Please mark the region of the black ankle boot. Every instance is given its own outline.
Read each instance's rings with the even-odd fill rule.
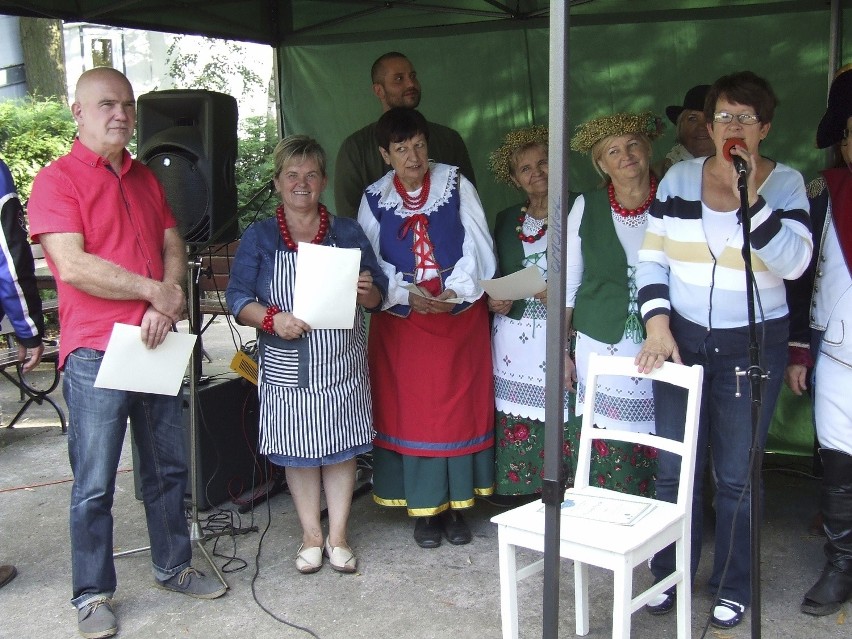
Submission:
[[[837,611],[846,600],[852,596],[852,456],[843,452],[831,449],[820,449],[824,472],[820,500],[827,540],[824,549],[827,558],[827,562],[818,581],[806,594],[800,610],[805,613],[820,616],[831,614]]]

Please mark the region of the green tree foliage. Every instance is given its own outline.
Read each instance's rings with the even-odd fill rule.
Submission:
[[[238,192],[238,205],[240,209],[240,225],[242,230],[256,219],[261,219],[273,215],[279,199],[269,187],[274,168],[273,151],[278,139],[276,123],[267,116],[255,116],[246,118],[242,123],[238,144],[238,155],[235,168],[235,176]]]
[[[35,174],[45,165],[69,151],[76,133],[76,125],[67,105],[58,99],[29,98],[21,100],[0,101],[0,155],[9,167],[15,182],[22,201],[27,201]]]
[[[244,48],[237,42],[230,43],[227,55],[220,53],[221,49],[215,45],[220,42],[212,38],[202,38],[204,45],[201,49],[209,52],[208,56],[199,56],[199,49],[196,39],[187,42],[186,36],[176,36],[167,50],[168,60],[168,73],[177,86],[223,92],[228,92],[231,78],[239,78],[243,85],[243,92],[247,91],[253,86],[262,87],[264,83],[260,76],[244,63],[247,56]]]

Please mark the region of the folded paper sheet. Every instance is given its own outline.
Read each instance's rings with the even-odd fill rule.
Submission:
[[[403,287],[412,293],[421,297],[432,298],[423,292],[417,285],[413,283],[409,283]],[[463,302],[463,298],[449,298],[440,301],[444,302],[456,304]]]
[[[115,323],[94,387],[152,393],[173,396],[179,393],[193,347],[197,339],[197,335],[169,332],[164,342],[154,349],[149,349],[142,340],[140,327]]]
[[[545,290],[546,283],[537,267],[533,265],[524,269],[503,277],[487,280],[480,280],[479,284],[492,299],[499,300],[519,300],[528,298]]]

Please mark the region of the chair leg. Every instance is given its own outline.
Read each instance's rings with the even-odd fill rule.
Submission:
[[[689,639],[691,635],[691,582],[689,542],[689,533],[684,544],[684,536],[675,543],[676,566],[675,571],[680,573],[680,580],[677,584],[676,593],[677,635],[678,639]]]
[[[504,639],[518,639],[517,577],[516,552],[516,547],[512,544],[507,543],[502,532],[498,526],[499,570],[500,576],[501,610],[502,634]]]
[[[588,584],[588,564],[574,560],[575,594],[575,618],[576,634],[583,637],[589,633],[589,607]]]
[[[12,429],[18,421],[33,403],[35,403],[40,406],[45,402],[52,406],[59,418],[61,426],[62,433],[67,433],[67,425],[66,418],[62,409],[52,398],[40,395],[38,396],[29,396],[25,402],[17,412],[10,422],[5,426]]]
[[[621,566],[614,571],[613,600],[613,626],[612,635],[613,639],[630,639],[632,606],[632,568],[626,560]]]

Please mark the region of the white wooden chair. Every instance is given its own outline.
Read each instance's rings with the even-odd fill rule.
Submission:
[[[576,634],[585,635],[589,633],[588,563],[614,572],[613,638],[629,639],[632,613],[672,586],[677,590],[677,637],[683,639],[689,638],[691,626],[690,555],[691,506],[703,369],[668,363],[646,375],[638,373],[632,358],[591,356],[589,367],[577,472],[573,487],[566,491],[562,511],[560,537],[560,557],[574,559],[576,624]],[[648,434],[617,430],[592,428],[594,406],[599,377],[608,375],[652,378],[684,388],[688,393],[684,442]],[[626,494],[589,485],[591,450],[595,439],[615,440],[650,446],[680,455],[682,459],[677,503],[671,503]],[[502,627],[504,639],[518,639],[517,581],[543,570],[543,559],[518,569],[515,550],[520,547],[544,552],[544,506],[540,500],[494,516],[492,520],[498,527]],[[676,568],[673,573],[638,595],[633,596],[633,569],[673,542],[676,549]]]

